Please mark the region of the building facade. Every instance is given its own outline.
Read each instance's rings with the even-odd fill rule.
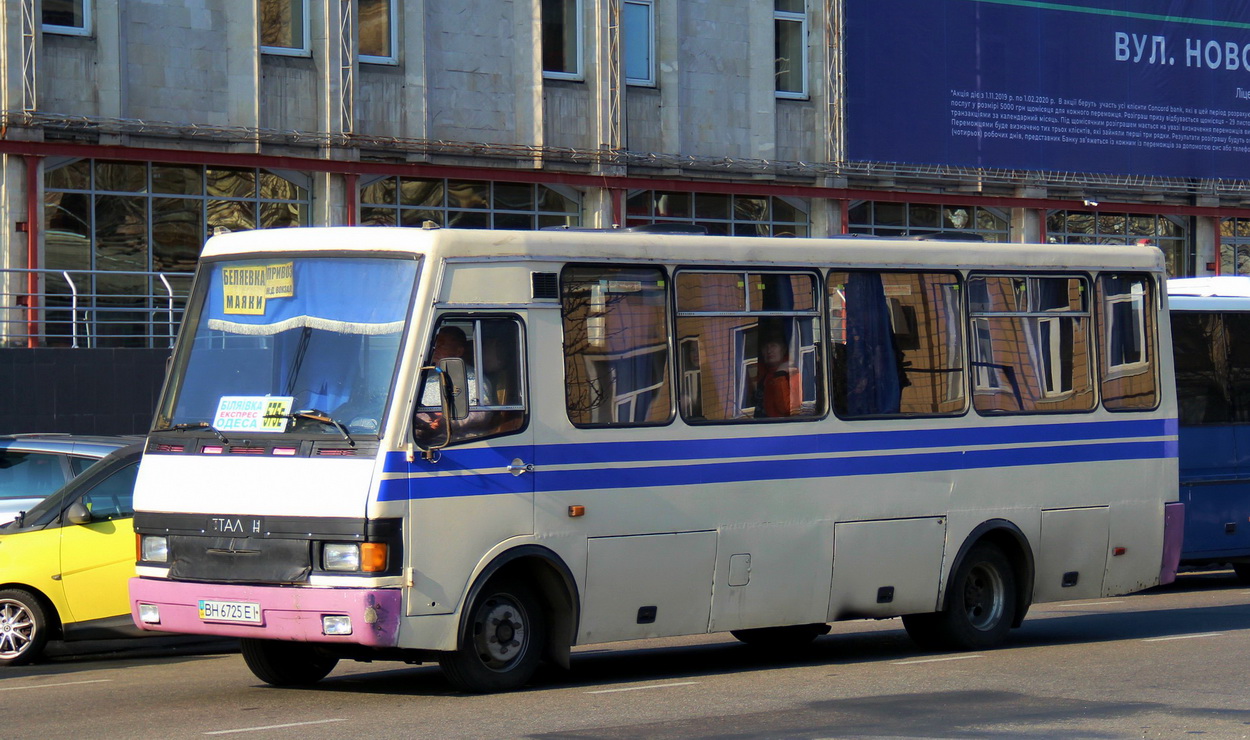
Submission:
[[[321,225],[439,225],[474,228],[609,227],[671,222],[701,225],[712,233],[804,237],[851,233],[889,235],[952,232],[1000,242],[1157,243],[1174,275],[1250,272],[1250,192],[1242,181],[1046,172],[853,161],[846,147],[846,4],[855,0],[405,0],[10,0],[0,20],[4,55],[0,152],[0,346],[166,347],[204,238],[224,231]]]

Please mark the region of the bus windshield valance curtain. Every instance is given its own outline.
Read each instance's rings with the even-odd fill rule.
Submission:
[[[845,290],[846,315],[847,413],[851,416],[868,416],[899,413],[900,408],[901,385],[899,378],[899,367],[888,303],[880,275],[872,272],[850,272]]]
[[[214,264],[208,298],[208,325],[210,329],[238,334],[266,336],[297,328],[308,328],[358,335],[374,335],[394,333],[402,330],[408,310],[416,262],[387,259],[359,260],[294,258]]]

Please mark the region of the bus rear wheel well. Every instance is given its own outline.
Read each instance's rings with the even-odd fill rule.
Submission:
[[[571,647],[575,642],[580,614],[576,583],[571,572],[558,555],[544,547],[527,545],[502,554],[481,572],[464,603],[472,605],[478,593],[489,583],[498,579],[528,584],[534,589],[545,613],[547,632],[545,659],[567,670]]]
[[[967,554],[977,545],[983,543],[992,544],[1002,552],[1010,565],[1016,585],[1014,618],[1011,627],[1016,628],[1021,625],[1031,604],[1035,571],[1032,550],[1023,532],[1013,524],[1005,520],[991,520],[981,524],[967,537],[949,571],[953,578]],[[949,588],[944,593],[943,608],[950,597]]]

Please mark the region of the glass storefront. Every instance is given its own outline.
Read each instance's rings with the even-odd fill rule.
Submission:
[[[809,203],[801,199],[777,196],[760,196],[644,190],[630,192],[626,206],[626,227],[660,223],[677,223],[704,226],[709,234],[747,236],[805,237],[810,233]]]
[[[444,227],[464,228],[529,230],[555,226],[575,226],[580,224],[580,195],[570,188],[532,184],[465,180],[388,177],[363,184],[360,194],[360,224],[367,225],[420,227],[427,220]]]
[[[1005,211],[977,206],[953,206],[937,204],[903,203],[880,201],[855,201],[848,210],[848,233],[882,236],[902,236],[928,234],[957,234],[992,242],[1005,242],[1009,240],[1010,219]]]

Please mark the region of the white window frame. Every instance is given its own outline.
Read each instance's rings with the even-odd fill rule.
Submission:
[[[775,94],[776,98],[793,99],[805,99],[809,98],[808,85],[808,49],[807,45],[808,33],[808,23],[806,10],[807,4],[804,0],[804,12],[800,13],[774,9],[773,17],[774,36],[781,22],[799,23],[802,53],[800,55],[798,75],[800,82],[800,90],[794,91],[776,89],[780,81],[775,75],[774,82]],[[777,41],[774,37],[774,49]]]
[[[301,47],[280,47],[261,45],[259,50],[264,54],[286,56],[295,56],[306,57],[311,56],[310,35],[311,30],[309,0],[281,0],[284,2],[288,2],[294,5],[298,4],[302,8]],[[260,28],[257,27],[257,38],[260,39]],[[256,17],[259,19],[259,9]],[[265,0],[257,0],[258,3]]]
[[[92,33],[92,4],[93,0],[80,0],[82,7],[82,16],[83,22],[81,27],[75,26],[68,26],[44,23],[41,17],[41,32],[60,35],[83,36],[90,36]]]
[[[544,68],[542,74],[545,79],[566,80],[580,81],[584,79],[583,61],[584,49],[584,9],[584,0],[562,0],[573,3],[574,11],[574,48],[573,71],[551,71]],[[546,18],[542,18],[540,22],[540,56],[542,55],[541,40],[541,35],[545,29]]]
[[[362,63],[375,64],[398,65],[398,6],[403,0],[387,0],[389,17],[387,31],[389,38],[389,46],[392,52],[389,56],[371,55],[359,52],[359,20],[357,24],[357,40],[358,60]]]
[[[629,6],[636,6],[646,9],[647,17],[647,35],[645,40],[647,61],[647,77],[632,77],[625,73],[625,83],[630,85],[654,87],[656,83],[656,73],[655,4],[654,0],[622,0],[622,31],[624,31],[624,18],[625,8]],[[631,44],[631,37],[627,34],[623,34],[624,38],[622,45],[622,50],[627,50]],[[627,52],[622,58],[622,70],[626,69]]]

